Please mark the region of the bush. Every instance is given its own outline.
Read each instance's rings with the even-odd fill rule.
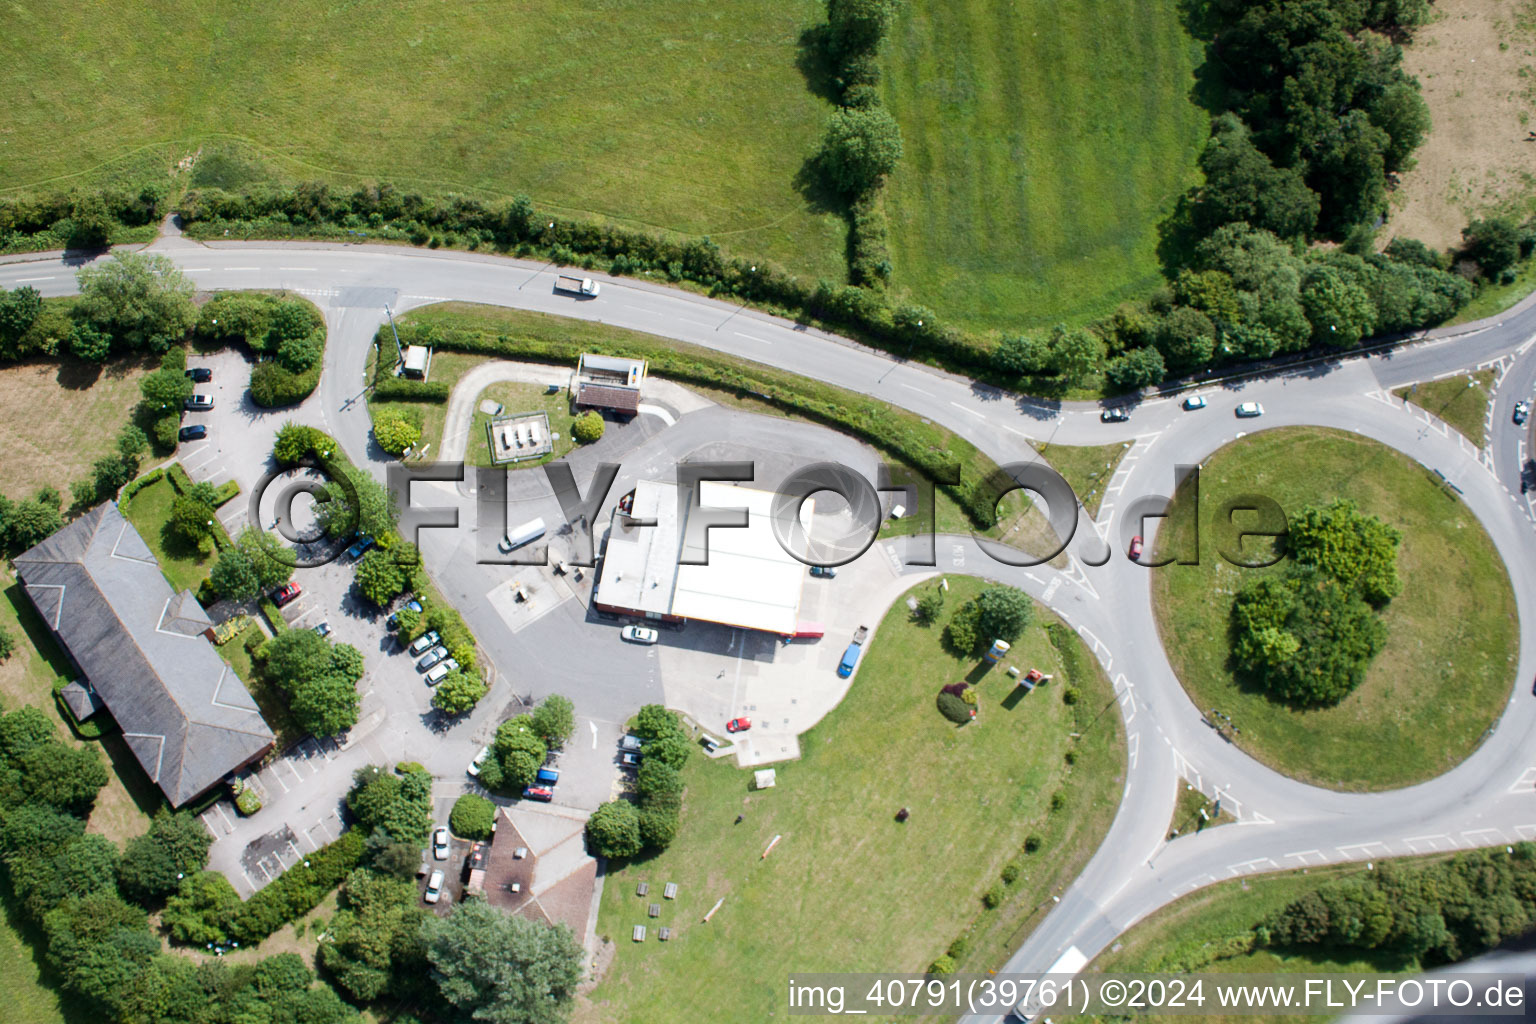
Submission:
[[[546,743],[551,749],[560,749],[569,739],[574,729],[574,707],[570,700],[556,693],[546,697],[532,713],[531,720],[533,729]]]
[[[584,444],[592,443],[600,439],[604,434],[605,424],[603,417],[594,410],[588,410],[575,418],[572,425],[572,436],[578,442]]]
[[[1062,697],[1063,703],[1070,706],[1078,703],[1080,699],[1080,692],[1076,687],[1068,686],[1062,689]]]
[[[1042,847],[1042,841],[1041,837],[1035,834],[1030,834],[1024,841],[1023,848],[1026,853],[1035,853]]]
[[[1006,899],[1006,891],[1001,882],[995,883],[982,894],[982,902],[987,909],[994,909],[1000,906]]]
[[[1052,812],[1057,812],[1065,808],[1067,802],[1064,794],[1058,790],[1052,794],[1049,805]]]
[[[260,798],[253,789],[245,788],[237,794],[234,801],[237,811],[244,816],[250,816],[258,812],[262,806]]]
[[[944,631],[943,640],[946,647],[951,653],[963,657],[974,655],[981,642],[978,627],[979,610],[973,602],[967,602],[954,613]]]
[[[902,153],[903,145],[900,129],[893,117],[881,107],[868,107],[860,109],[843,108],[835,112],[827,125],[817,158],[818,165],[832,188],[846,196],[858,197],[877,187],[894,168]]]
[[[258,364],[251,372],[249,388],[251,398],[254,403],[265,408],[277,408],[297,404],[309,396],[319,383],[320,367],[318,363],[307,371],[297,372],[289,370],[276,361],[268,360]]]
[[[449,673],[440,683],[435,690],[432,699],[432,706],[439,711],[449,715],[462,715],[473,709],[487,692],[487,688],[478,676],[472,675],[459,670]]]
[[[387,410],[375,414],[373,422],[373,431],[375,439],[382,449],[391,454],[400,455],[417,444],[421,437],[421,418],[419,412],[413,417],[399,411]]]
[[[929,967],[928,973],[935,975],[949,975],[954,973],[956,969],[956,963],[954,959],[946,953],[937,958]]]
[[[491,838],[492,828],[495,821],[496,805],[484,797],[474,794],[464,794],[457,799],[450,814],[449,827],[453,834],[472,840],[485,840]]]
[[[937,698],[937,706],[940,713],[947,719],[956,724],[963,725],[971,721],[971,708],[963,699],[947,692],[941,692]]]
[[[395,551],[388,551],[376,546],[365,553],[355,566],[355,575],[358,591],[368,600],[382,609],[405,589],[407,569],[400,561]]]
[[[8,659],[14,651],[15,647],[15,641],[14,637],[11,633],[4,625],[0,625],[0,660]]]
[[[1015,862],[1008,862],[1001,871],[1001,880],[1006,884],[1010,885],[1017,881],[1021,872],[1020,866]]]
[[[916,607],[913,614],[916,621],[920,623],[930,625],[936,622],[942,610],[945,599],[944,591],[937,585],[924,590],[917,600]]]

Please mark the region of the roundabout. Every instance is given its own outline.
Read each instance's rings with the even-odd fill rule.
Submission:
[[[1427,336],[1385,355],[1357,356],[1200,389],[1207,407],[1185,413],[1174,396],[1143,401],[1127,423],[1100,423],[1096,404],[1046,404],[898,360],[810,328],[647,282],[605,277],[601,297],[577,306],[549,291],[550,269],[517,260],[383,247],[241,243],[202,245],[175,238],[158,244],[203,289],[294,288],[324,309],[331,335],[313,414],[359,464],[381,476],[387,460],[372,444],[363,393],[365,361],[387,300],[396,312],[448,298],[528,309],[622,326],[730,353],[876,397],[934,421],[968,438],[999,464],[1036,460],[1031,441],[1084,446],[1131,443],[1093,518],[1082,513],[1063,568],[1003,565],[968,536],[940,536],[936,545],[939,571],[981,575],[1023,588],[1074,628],[1111,680],[1127,741],[1124,797],[1101,846],[999,973],[1037,973],[1072,945],[1091,957],[1156,908],[1216,881],[1282,869],[1510,844],[1536,836],[1536,704],[1526,684],[1536,670],[1536,548],[1530,506],[1519,488],[1527,438],[1510,424],[1510,408],[1536,388],[1536,300],[1493,320]],[[1153,576],[1123,556],[1131,535],[1144,534],[1155,551],[1160,495],[1172,495],[1181,470],[1211,458],[1254,426],[1345,431],[1394,450],[1426,479],[1438,472],[1475,517],[1508,579],[1520,635],[1515,664],[1489,682],[1486,708],[1501,707],[1491,732],[1478,743],[1473,715],[1462,728],[1462,760],[1439,775],[1430,751],[1415,770],[1365,783],[1385,792],[1338,792],[1285,776],[1215,733],[1180,683],[1156,623]],[[1433,417],[1393,396],[1393,389],[1444,374],[1494,369],[1492,439],[1480,450]],[[1179,779],[1220,800],[1237,824],[1166,843]],[[72,267],[44,259],[0,266],[0,286],[35,279],[45,295],[73,292]],[[1259,402],[1266,412],[1258,424],[1233,417],[1239,402]],[[453,554],[455,544],[428,546],[427,559]],[[1423,613],[1438,620],[1456,611],[1443,606]],[[933,567],[907,566],[904,573],[933,573]],[[1405,528],[1405,560],[1414,541]]]

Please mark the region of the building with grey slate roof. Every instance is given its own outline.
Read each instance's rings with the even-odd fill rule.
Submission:
[[[271,748],[274,737],[242,681],[222,659],[204,634],[213,624],[190,591],[175,592],[160,570],[156,557],[113,502],[96,508],[13,560],[27,594],[86,679],[65,697],[77,714],[103,705],[120,726],[127,745],[173,806],[184,805],[259,758]]]

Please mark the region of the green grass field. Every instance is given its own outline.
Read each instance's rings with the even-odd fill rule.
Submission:
[[[170,527],[171,508],[177,495],[169,479],[163,478],[142,488],[132,495],[125,513],[156,557],[162,572],[176,590],[191,590],[195,592],[212,567],[215,557],[214,542],[206,540],[199,546],[190,543]]]
[[[1507,573],[1490,539],[1467,507],[1423,468],[1396,451],[1355,435],[1317,427],[1263,431],[1222,448],[1204,463],[1200,484],[1200,565],[1168,565],[1153,573],[1153,601],[1159,629],[1171,663],[1197,707],[1229,714],[1238,731],[1233,741],[1263,762],[1305,781],[1340,789],[1373,790],[1403,786],[1441,774],[1474,751],[1507,702],[1517,654],[1518,620]],[[1258,688],[1237,678],[1227,665],[1232,595],[1262,573],[1282,571],[1285,563],[1270,569],[1239,569],[1219,557],[1217,521],[1223,500],[1243,494],[1268,495],[1290,513],[1312,503],[1347,498],[1403,533],[1397,561],[1404,591],[1385,608],[1388,641],[1359,688],[1334,708],[1299,711],[1271,701]],[[1189,550],[1188,489],[1181,488],[1158,541],[1160,551]]]
[[[503,195],[526,192],[542,207],[629,224],[710,236],[732,251],[778,260],[800,272],[842,278],[845,229],[837,215],[814,212],[793,182],[832,107],[811,92],[797,62],[801,32],[825,16],[820,0],[755,0],[726,6],[704,0],[610,0],[578,7],[518,2],[437,3],[426,0],[279,2],[222,9],[179,0],[152,5],[108,0],[89,6],[17,6],[0,43],[0,93],[8,122],[0,143],[0,189],[37,185],[62,186],[124,173],[171,172],[177,162],[202,153],[215,180],[238,185],[251,178],[314,180],[388,179],[412,187]]]
[[[1494,376],[1493,370],[1483,370],[1471,375],[1462,375],[1394,390],[1394,394],[1427,410],[1461,433],[1476,446],[1482,447],[1486,440],[1486,422],[1489,403],[1492,399]]]
[[[1073,634],[1060,653],[1037,620],[1016,643],[1010,661],[1058,673],[1053,683],[1020,700],[1000,668],[979,684],[979,719],[961,728],[951,724],[934,709],[939,687],[974,674],[974,663],[944,654],[937,629],[913,625],[900,599],[886,615],[845,700],[801,739],[802,758],[778,764],[776,788],[754,793],[751,774],[728,760],[690,759],[680,836],[670,849],[654,858],[609,866],[597,930],[616,944],[614,962],[575,1020],[635,1024],[677,1021],[681,1007],[713,1008],[703,1016],[765,1022],[784,1010],[783,981],[790,971],[922,970],[962,932],[970,937],[961,969],[986,971],[1037,923],[1039,907],[1071,880],[1099,843],[1118,805],[1124,770],[1124,740],[1108,682]],[[979,898],[1015,857],[1022,872],[999,909],[984,910]],[[653,900],[666,880],[679,883],[678,899],[663,902],[663,917],[649,920],[635,886],[648,879]],[[984,584],[973,578],[951,577],[946,616]],[[1060,696],[1069,682],[1082,691],[1081,703],[1068,707]],[[648,942],[631,943],[631,927],[650,925]],[[1043,838],[1038,853],[1020,852],[1029,834]],[[654,940],[658,924],[675,929],[669,943]],[[723,896],[725,902],[707,925],[700,918]],[[1050,797],[1060,790],[1066,806],[1052,814]],[[760,856],[774,835],[783,837],[766,860]],[[906,805],[911,820],[898,824],[893,814]]]
[[[1201,47],[1183,31],[1175,0],[1131,4],[1101,0],[1064,4],[1038,0],[913,0],[901,6],[883,59],[885,101],[903,129],[905,153],[888,189],[895,290],[962,322],[985,327],[1037,326],[1090,319],[1160,285],[1156,226],[1197,175],[1194,162],[1207,131],[1208,117],[1189,100]]]

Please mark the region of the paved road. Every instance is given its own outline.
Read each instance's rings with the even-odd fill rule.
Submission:
[[[1353,358],[1283,375],[1211,386],[1207,410],[1185,414],[1171,398],[1141,402],[1128,424],[1101,424],[1094,405],[1039,402],[898,360],[824,333],[701,297],[626,279],[605,280],[601,297],[581,302],[552,292],[553,272],[528,263],[483,256],[381,248],[238,242],[203,247],[177,238],[163,247],[202,288],[289,288],[311,296],[326,309],[333,334],[321,389],[321,417],[357,460],[381,467],[361,400],[363,360],[387,301],[399,310],[448,298],[513,306],[610,323],[730,352],[881,398],[929,417],[972,440],[1000,463],[1035,460],[1029,440],[1074,444],[1135,443],[1107,490],[1097,521],[1082,518],[1065,570],[1001,566],[971,538],[940,538],[940,567],[983,573],[1024,586],[1079,629],[1114,680],[1130,743],[1128,786],[1108,839],[1056,907],[1004,968],[1010,971],[1040,971],[1071,943],[1092,956],[1138,919],[1177,896],[1218,879],[1274,869],[1509,842],[1536,836],[1536,706],[1523,683],[1535,672],[1536,557],[1530,505],[1518,491],[1527,438],[1507,421],[1512,403],[1536,388],[1536,298],[1477,330],[1431,332],[1427,340],[1387,356]],[[1171,493],[1176,467],[1195,464],[1245,429],[1317,423],[1359,432],[1393,446],[1456,483],[1509,565],[1522,624],[1522,650],[1509,708],[1483,746],[1463,764],[1438,779],[1396,793],[1336,794],[1284,778],[1225,743],[1204,725],[1168,666],[1153,624],[1144,570],[1117,556],[1146,506],[1132,498]],[[1487,456],[1434,419],[1390,396],[1391,387],[1486,365],[1500,373]],[[1238,815],[1241,824],[1164,844],[1178,778],[1190,779]],[[48,295],[73,291],[73,270],[55,259],[0,266],[0,286],[31,283]],[[1237,421],[1230,410],[1248,399],[1265,403],[1263,421]],[[533,674],[561,667],[536,663]],[[474,588],[449,588],[464,599]]]

